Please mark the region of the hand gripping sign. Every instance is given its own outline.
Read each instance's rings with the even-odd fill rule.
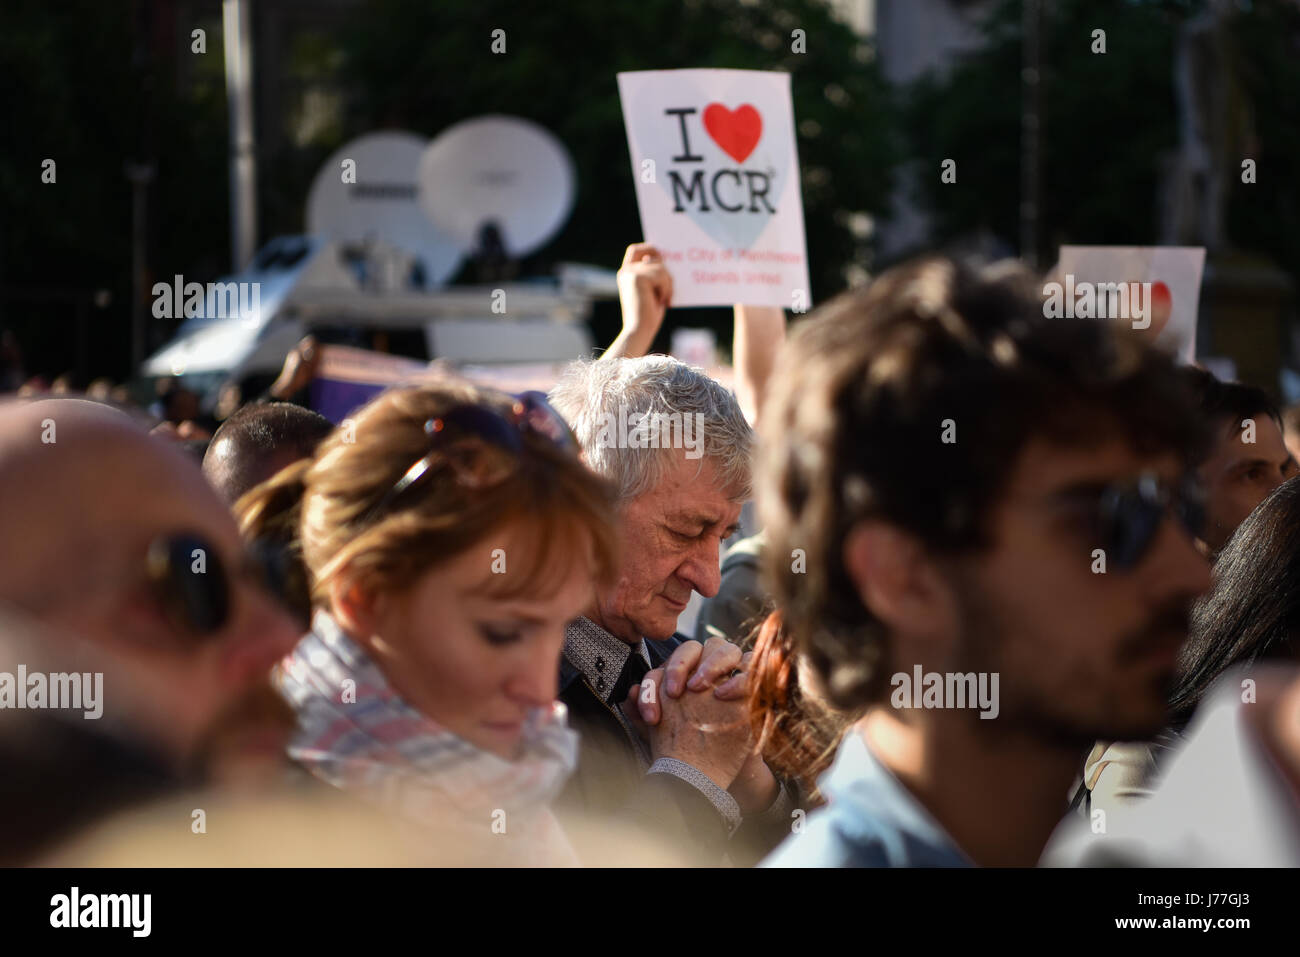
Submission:
[[[712,69],[619,73],[618,80],[644,237],[660,251],[674,279],[673,306],[697,306],[747,304],[806,310],[811,305],[789,73]]]

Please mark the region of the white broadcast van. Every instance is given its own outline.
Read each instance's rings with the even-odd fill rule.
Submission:
[[[561,363],[590,353],[592,345],[586,322],[594,299],[618,297],[614,271],[578,265],[561,265],[552,277],[471,285],[447,285],[468,257],[479,275],[501,276],[551,241],[567,220],[577,192],[574,165],[562,143],[541,126],[519,117],[492,115],[464,119],[431,139],[406,130],[371,131],[343,145],[322,164],[305,199],[305,235],[277,237],[260,250],[243,272],[208,285],[204,296],[181,276],[155,290],[155,316],[182,316],[174,337],[137,370],[142,378],[178,377],[211,410],[224,383],[238,383],[244,396],[256,395],[273,381],[291,348],[309,332],[323,343],[346,345],[422,360],[442,359],[482,368]]]
[[[586,323],[594,299],[618,296],[613,272],[583,265],[562,265],[554,278],[424,289],[414,259],[398,249],[376,241],[355,245],[308,236],[284,236],[274,239],[259,251],[246,271],[214,282],[197,314],[182,320],[173,338],[143,362],[138,374],[147,379],[173,377],[202,397],[202,406],[210,411],[225,383],[239,384],[245,397],[262,391],[274,380],[291,348],[309,332],[322,343],[348,345],[422,360],[445,359],[459,365],[491,366],[564,362],[591,353],[592,343]],[[226,302],[240,301],[256,305],[245,313],[225,308]],[[213,287],[230,295],[214,308]]]

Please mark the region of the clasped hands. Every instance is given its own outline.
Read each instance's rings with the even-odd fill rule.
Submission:
[[[634,686],[619,707],[650,746],[652,758],[671,757],[698,769],[735,798],[743,815],[768,809],[779,792],[779,784],[762,759],[753,738],[745,706],[748,667],[752,653],[742,654],[738,646],[714,636],[704,644],[685,640],[662,667],[648,671],[640,685]]]

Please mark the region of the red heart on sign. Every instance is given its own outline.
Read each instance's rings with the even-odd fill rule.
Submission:
[[[762,135],[762,117],[752,105],[743,104],[733,112],[718,102],[707,106],[703,115],[704,128],[722,150],[741,164],[753,151]]]
[[[1162,281],[1157,281],[1153,283],[1151,293],[1154,304],[1160,309],[1171,308],[1172,303],[1172,299],[1170,291],[1167,285]]]
[[[1149,308],[1151,321],[1150,334],[1153,338],[1159,335],[1169,320],[1172,310],[1172,297],[1168,286],[1162,281],[1155,281],[1151,287]]]

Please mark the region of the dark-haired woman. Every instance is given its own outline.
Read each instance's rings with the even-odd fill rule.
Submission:
[[[1219,555],[1214,567],[1214,584],[1193,609],[1188,641],[1180,651],[1177,683],[1170,697],[1171,725],[1152,742],[1099,743],[1085,764],[1084,781],[1089,790],[1090,807],[1113,807],[1148,795],[1163,762],[1181,742],[1183,733],[1208,690],[1223,673],[1238,664],[1248,669],[1259,661],[1300,661],[1300,476],[1281,484],[1242,522]]]

